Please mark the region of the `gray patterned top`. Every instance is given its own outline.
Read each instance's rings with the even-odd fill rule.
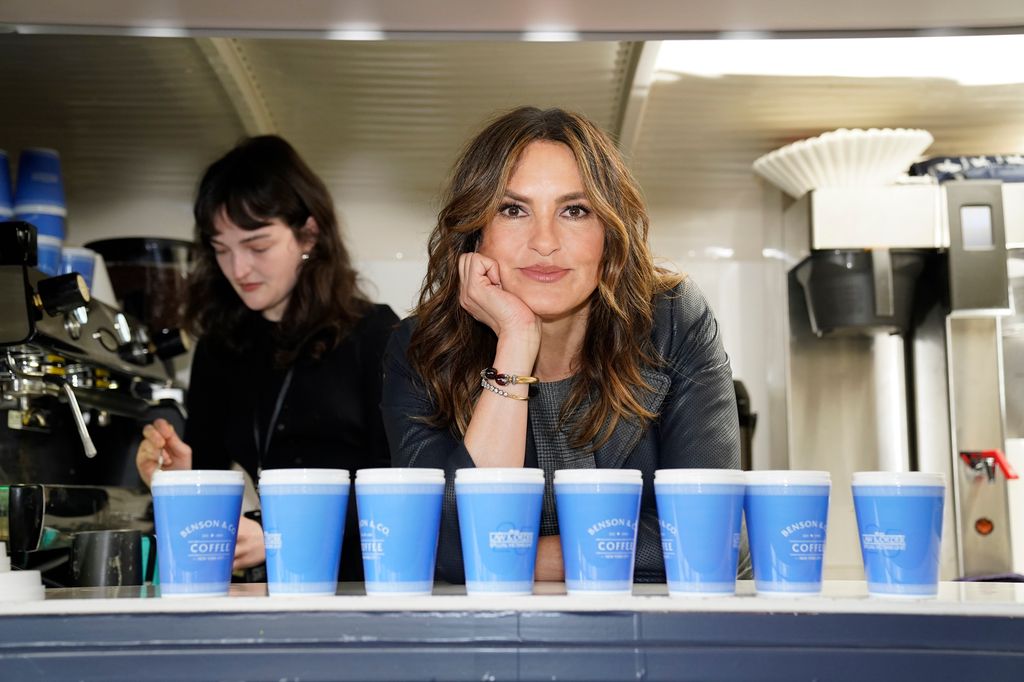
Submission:
[[[541,535],[557,535],[559,531],[555,509],[553,486],[554,471],[561,469],[596,469],[595,455],[592,449],[574,448],[569,443],[571,436],[571,423],[562,423],[560,419],[561,408],[568,397],[574,382],[572,377],[558,381],[541,383],[530,399],[528,437],[533,443],[539,468],[543,469],[546,482],[541,517]]]

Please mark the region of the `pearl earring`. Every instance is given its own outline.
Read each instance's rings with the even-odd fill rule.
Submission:
[[[303,261],[307,261],[311,258],[309,253],[303,253],[301,256],[301,260]]]

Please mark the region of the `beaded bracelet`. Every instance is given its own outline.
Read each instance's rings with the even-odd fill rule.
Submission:
[[[522,396],[510,393],[493,385],[485,378],[481,378],[481,387],[503,397],[523,401],[529,400],[529,396]]]
[[[512,374],[506,374],[500,373],[493,367],[484,368],[480,373],[481,379],[495,382],[500,386],[538,383],[538,378],[531,376],[519,376]]]

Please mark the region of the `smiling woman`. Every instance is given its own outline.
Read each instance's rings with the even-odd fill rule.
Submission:
[[[538,467],[546,476],[536,567],[537,579],[562,580],[563,564],[552,487],[553,471],[566,468],[637,469],[644,474],[634,576],[637,581],[665,580],[653,485],[656,468],[737,468],[739,460],[737,409],[730,368],[713,315],[693,282],[655,266],[647,244],[648,216],[639,189],[610,139],[587,119],[558,109],[542,110],[526,107],[497,118],[472,141],[454,167],[445,204],[430,239],[428,271],[415,315],[404,322],[392,338],[386,355],[382,410],[395,465],[445,468],[452,488],[455,469],[473,467]],[[464,578],[455,494],[447,490],[437,564],[440,578],[460,583]]]
[[[478,251],[481,257],[492,259],[496,266],[494,272],[506,274],[500,283],[503,290],[518,298],[538,317],[549,322],[583,313],[587,301],[597,286],[604,241],[604,231],[587,198],[572,152],[562,143],[536,140],[525,149],[508,184],[498,212],[483,230]],[[472,257],[466,263],[472,265]]]
[[[140,475],[148,483],[156,469],[223,469],[237,462],[256,481],[262,468],[361,468],[387,466],[389,457],[379,410],[381,354],[397,318],[389,307],[370,303],[359,289],[327,189],[285,140],[275,136],[248,138],[208,168],[200,183],[194,209],[199,259],[190,280],[185,316],[191,331],[200,338],[193,361],[187,404],[188,419],[183,440],[163,419],[145,427],[136,459]],[[239,525],[235,568],[249,568],[264,561],[263,531],[255,521],[243,517]],[[341,570],[343,580],[361,579],[362,571],[355,512],[349,512]]]

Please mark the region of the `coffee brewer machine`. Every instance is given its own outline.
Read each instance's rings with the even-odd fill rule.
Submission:
[[[0,223],[0,420],[0,540],[7,543],[15,567],[40,569],[51,585],[78,584],[78,573],[72,552],[77,534],[100,530],[153,531],[149,494],[136,473],[134,457],[143,424],[160,416],[182,425],[182,390],[172,382],[165,359],[182,351],[181,335],[174,330],[155,337],[139,322],[91,296],[76,272],[51,278],[36,269],[36,231],[32,225],[20,222]]]
[[[788,207],[784,216],[784,253],[794,266],[788,273],[787,422],[790,468],[829,469],[834,480],[825,570],[834,578],[860,577],[859,545],[850,489],[851,473],[858,470],[915,470],[944,473],[949,484],[945,510],[941,579],[998,574],[1024,570],[1024,542],[1018,539],[1024,519],[1016,508],[1020,485],[1006,450],[1015,443],[1011,429],[1021,427],[1021,415],[1007,412],[1006,390],[1007,346],[1004,342],[1004,323],[1014,314],[1008,288],[1008,248],[1024,244],[1024,185],[972,180],[935,184],[911,184],[872,188],[825,188],[811,191]]]

